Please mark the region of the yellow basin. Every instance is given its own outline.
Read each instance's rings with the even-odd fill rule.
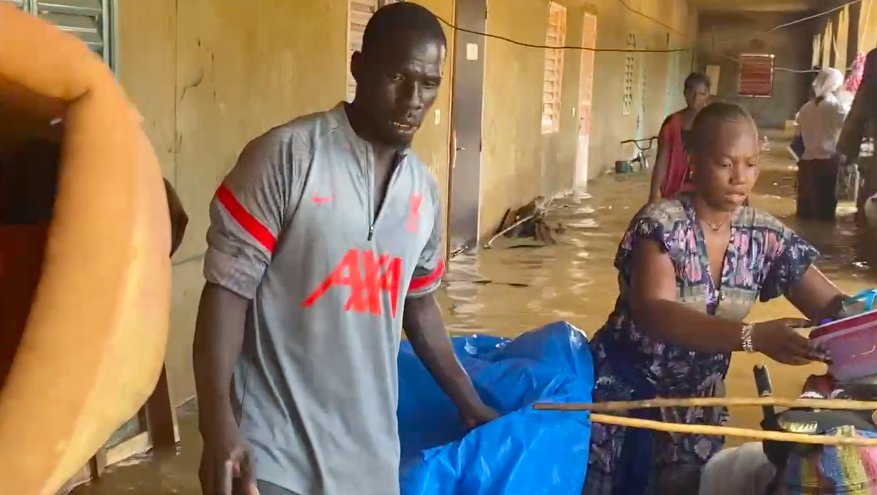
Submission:
[[[33,198],[33,205],[46,198],[22,193],[32,186],[44,193],[57,167],[57,194],[48,218],[10,224],[0,208],[0,373],[0,478],[4,494],[51,495],[81,468],[118,427],[135,414],[154,388],[164,359],[170,306],[169,225],[166,197],[158,160],[140,126],[140,118],[107,67],[75,38],[6,4],[0,4],[0,171],[0,197],[7,206],[16,198]],[[53,143],[60,144],[60,153],[52,154]]]

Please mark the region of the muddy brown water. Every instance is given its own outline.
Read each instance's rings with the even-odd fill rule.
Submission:
[[[566,320],[590,335],[601,327],[614,305],[617,294],[617,275],[612,263],[619,240],[630,219],[647,197],[649,178],[645,173],[606,176],[592,181],[583,193],[554,202],[563,207],[552,212],[552,222],[562,224],[566,229],[557,246],[535,247],[502,241],[474,256],[459,256],[451,263],[445,287],[439,295],[449,329],[461,333],[479,332],[511,337],[553,321]],[[784,143],[774,142],[770,153],[762,159],[762,171],[752,198],[753,206],[768,210],[817,246],[823,254],[817,265],[837,284],[849,293],[877,285],[872,237],[856,228],[852,219],[853,205],[842,204],[839,209],[840,219],[834,224],[798,221],[794,216],[794,165],[786,155]],[[197,470],[201,446],[194,409],[186,405],[179,414],[182,441],[175,451],[153,453],[136,457],[110,468],[101,480],[75,490],[74,495],[134,495],[199,494]],[[768,364],[776,394],[783,397],[797,397],[807,375],[824,371],[823,365],[791,367],[772,362],[762,355],[734,355],[727,383],[728,396],[756,396],[751,368],[758,363]],[[756,305],[748,318],[753,321],[798,315],[796,311],[785,299]],[[759,408],[732,409],[732,425],[757,428],[762,415]],[[739,443],[740,439],[729,439],[729,444]]]

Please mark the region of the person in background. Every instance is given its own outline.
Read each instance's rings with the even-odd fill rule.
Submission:
[[[390,4],[376,11],[365,28],[362,50],[353,54],[350,69],[357,83],[354,101],[277,126],[248,144],[211,203],[204,272],[207,282],[201,298],[194,343],[194,363],[201,433],[204,441],[200,475],[203,495],[313,495],[398,495],[400,450],[396,412],[398,399],[397,357],[403,327],[414,351],[457,407],[463,427],[474,428],[497,417],[497,413],[483,403],[455,354],[434,295],[443,274],[441,204],[437,183],[424,163],[410,152],[411,142],[438,95],[447,51],[446,36],[437,18],[422,6],[408,2]]]
[[[757,299],[765,302],[783,295],[812,322],[838,313],[846,296],[813,265],[819,254],[816,249],[768,213],[743,205],[757,178],[760,149],[756,125],[744,108],[730,103],[713,103],[700,111],[692,125],[692,191],[646,205],[634,216],[621,242],[614,263],[619,272],[620,296],[607,322],[590,340],[595,372],[594,402],[721,396],[732,352],[760,352],[781,363],[799,365],[827,358],[825,350],[801,335],[796,328],[810,323],[805,320],[781,319],[757,323],[742,322]],[[648,430],[593,424],[588,472],[583,493],[588,495],[697,493],[702,468],[723,446],[723,437],[653,433]],[[678,423],[720,425],[726,423],[728,412],[720,407],[633,411],[635,417]]]
[[[798,164],[797,215],[805,219],[834,220],[838,201],[836,193],[836,185],[841,159],[837,152],[837,145],[849,109],[837,95],[844,82],[843,74],[835,68],[827,68],[820,71],[813,83],[813,98],[802,107],[797,116],[796,121],[804,146],[804,151]]]
[[[167,197],[171,227],[171,244],[170,255],[173,256],[180,246],[182,242],[189,219],[187,214],[175,190],[168,180],[164,178],[164,183]]]
[[[690,129],[697,113],[707,102],[709,95],[710,82],[706,74],[692,73],[684,81],[684,94],[687,107],[667,117],[660,130],[658,138],[658,152],[651,180],[650,202],[656,202],[664,198],[672,198],[680,192],[686,189],[689,184],[689,167],[687,152],[691,145],[691,133]]]
[[[863,139],[877,137],[877,48],[868,53],[865,59],[861,80],[856,93],[837,145],[837,149],[842,159],[847,163],[857,163],[862,180],[862,188],[858,191],[857,202],[857,221],[861,225],[867,225],[865,214],[866,201],[877,193],[877,156],[860,157]]]

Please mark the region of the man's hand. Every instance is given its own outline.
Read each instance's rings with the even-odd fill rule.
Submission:
[[[472,430],[481,426],[500,417],[500,414],[482,402],[481,401],[469,410],[460,410],[460,417],[464,427],[467,431]]]
[[[436,381],[457,407],[462,421],[467,429],[472,429],[499,417],[498,413],[483,403],[467,374],[454,353],[452,344],[441,317],[441,312],[432,294],[424,296],[406,299],[403,315],[403,326],[414,351]]]
[[[250,448],[241,438],[237,425],[232,421],[223,427],[213,429],[211,433],[202,432],[205,441],[199,471],[199,476],[203,495],[259,495],[254,472],[254,464]]]
[[[207,283],[201,296],[193,346],[193,365],[197,392],[199,429],[204,442],[204,446],[199,474],[204,495],[258,495],[254,474],[255,466],[250,449],[241,435],[232,406],[229,394],[234,365],[242,348],[247,309],[251,301],[218,285]]]

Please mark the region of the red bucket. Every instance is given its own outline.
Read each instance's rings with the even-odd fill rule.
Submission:
[[[877,309],[863,313],[820,326],[810,332],[810,339],[827,347],[831,355],[832,361],[828,368],[829,373],[840,381],[850,381],[877,374]]]

